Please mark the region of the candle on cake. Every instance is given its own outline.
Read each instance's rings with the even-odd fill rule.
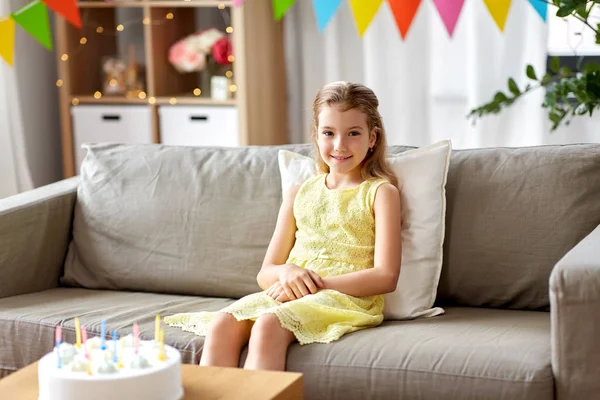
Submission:
[[[81,346],[81,338],[80,325],[78,317],[75,317],[74,321],[75,325],[76,337],[76,342],[75,346],[78,348],[82,347]]]
[[[59,369],[62,368],[62,362],[60,352],[60,347],[59,347],[62,341],[62,336],[61,327],[57,325],[56,330],[55,337],[57,360],[57,366]]]
[[[103,320],[101,322],[101,350],[106,350],[105,338],[106,334],[106,322],[107,321]]]
[[[134,351],[137,356],[139,349],[139,341],[140,333],[139,326],[137,322],[134,322],[133,328],[134,342]]]
[[[164,361],[166,359],[164,347],[164,329],[160,329],[159,336],[159,351],[158,358],[160,361]]]
[[[118,340],[117,331],[115,330],[114,329],[112,334],[113,346],[113,362],[116,364],[118,360],[118,356],[117,349]]]

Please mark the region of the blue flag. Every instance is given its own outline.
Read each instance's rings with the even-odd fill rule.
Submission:
[[[548,5],[547,3],[540,0],[529,0],[530,3],[545,22],[547,19],[547,11]]]
[[[315,12],[319,29],[322,32],[337,10],[341,4],[343,0],[313,0],[313,5]]]

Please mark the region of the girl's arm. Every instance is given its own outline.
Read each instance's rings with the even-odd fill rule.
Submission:
[[[324,289],[332,289],[356,297],[363,297],[393,292],[396,288],[399,276],[402,252],[401,225],[401,206],[399,190],[391,184],[382,184],[377,190],[374,202],[375,226],[375,239],[374,268],[342,275],[323,278]]]
[[[300,185],[297,185],[288,191],[284,196],[275,230],[260,271],[257,277],[257,283],[265,291],[278,281],[288,300],[294,300],[318,291],[323,285],[321,277],[314,272],[286,262],[290,252],[295,242],[296,224],[293,212],[293,203]]]

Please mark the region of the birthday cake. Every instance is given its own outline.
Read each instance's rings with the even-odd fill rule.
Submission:
[[[179,351],[174,348],[164,344],[164,332],[156,336],[158,340],[139,340],[139,328],[137,334],[127,336],[117,339],[114,332],[112,340],[104,340],[102,336],[87,340],[84,333],[83,342],[78,339],[76,344],[63,343],[58,337],[53,351],[42,357],[38,365],[39,400],[91,400],[124,399],[163,400],[177,400],[183,398],[183,390],[181,380],[181,357]]]

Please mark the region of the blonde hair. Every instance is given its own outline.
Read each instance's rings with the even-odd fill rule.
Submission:
[[[381,116],[378,110],[379,102],[373,91],[367,87],[361,84],[345,82],[333,82],[320,89],[313,102],[313,118],[311,127],[315,157],[319,170],[324,173],[329,173],[329,166],[325,163],[320,154],[317,142],[318,116],[324,106],[335,106],[343,112],[352,109],[357,109],[366,115],[369,135],[374,128],[376,132],[376,140],[372,151],[368,152],[361,166],[361,177],[365,180],[375,178],[382,178],[387,180],[393,185],[398,187],[398,180],[386,158],[387,150],[385,131]]]

